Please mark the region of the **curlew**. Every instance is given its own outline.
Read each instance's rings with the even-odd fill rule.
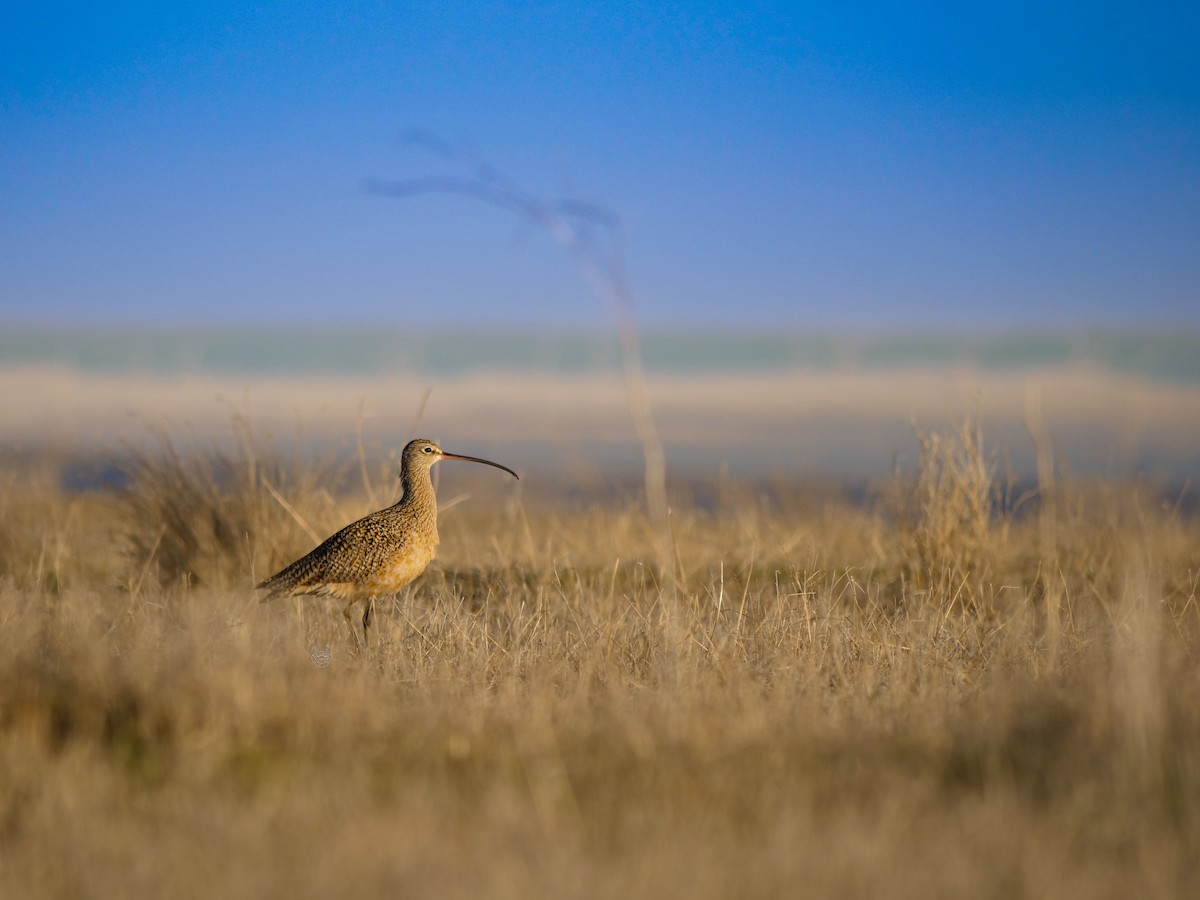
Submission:
[[[366,601],[362,619],[363,637],[366,643],[375,598],[396,592],[418,577],[435,555],[438,542],[436,498],[430,474],[432,466],[442,459],[457,459],[493,466],[518,477],[510,468],[488,460],[445,452],[432,440],[418,439],[408,442],[402,453],[400,476],[403,493],[398,503],[370,514],[342,528],[304,556],[256,586],[268,591],[265,600],[288,595],[311,594],[330,595],[346,601],[343,613],[357,643],[357,634],[350,611],[358,600]]]

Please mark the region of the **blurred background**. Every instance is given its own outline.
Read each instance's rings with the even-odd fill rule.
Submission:
[[[458,451],[603,481],[639,467],[616,334],[621,311],[596,293],[570,252],[527,217],[461,192],[385,197],[367,188],[378,180],[478,177],[552,205],[562,199],[596,204],[620,221],[620,244],[603,244],[603,261],[621,266],[642,349],[651,404],[672,471],[702,477],[720,472],[855,480],[876,476],[916,455],[911,422],[934,428],[975,413],[1014,469],[1032,470],[1032,432],[1044,429],[1062,466],[1078,472],[1144,474],[1181,484],[1200,471],[1200,8],[1182,3],[956,5],[752,3],[465,4],[338,2],[303,6],[271,3],[7,5],[0,18],[0,441],[10,457],[85,456],[166,426],[219,435],[235,413],[287,440],[352,449],[357,428],[379,453],[419,430]]]

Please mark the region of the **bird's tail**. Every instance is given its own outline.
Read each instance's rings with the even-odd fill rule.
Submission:
[[[264,590],[268,592],[259,599],[264,603],[292,594],[294,586],[291,579],[286,577],[289,573],[285,570],[255,585],[255,590]]]

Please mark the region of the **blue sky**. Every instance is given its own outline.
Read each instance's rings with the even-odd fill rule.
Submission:
[[[586,327],[606,322],[559,247],[502,211],[451,195],[388,201],[364,192],[363,181],[461,171],[400,138],[415,127],[467,146],[539,196],[596,200],[622,216],[637,318],[653,327],[837,330],[1200,326],[1200,8],[1194,3],[1025,4],[518,3],[118,4],[5,4],[0,23],[0,323],[445,326]]]

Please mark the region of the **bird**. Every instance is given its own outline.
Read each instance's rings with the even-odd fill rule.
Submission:
[[[362,621],[364,645],[367,640],[374,602],[380,596],[393,594],[419,577],[434,557],[439,542],[436,498],[430,474],[432,466],[443,459],[463,460],[497,467],[519,480],[518,474],[508,467],[486,459],[446,452],[434,441],[422,437],[408,442],[401,455],[400,478],[403,492],[399,502],[354,521],[326,539],[318,546],[255,587],[267,591],[263,602],[280,597],[308,594],[332,596],[347,602],[342,612],[357,644],[358,636],[350,612],[358,600],[366,601]]]

